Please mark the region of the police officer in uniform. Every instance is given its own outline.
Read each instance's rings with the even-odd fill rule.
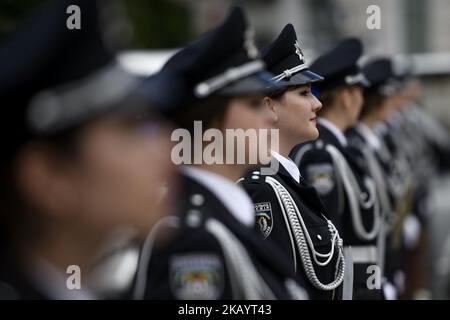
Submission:
[[[338,231],[330,219],[315,189],[302,178],[297,167],[288,155],[292,148],[300,142],[315,139],[318,134],[314,120],[316,112],[321,108],[321,103],[311,94],[311,84],[324,79],[308,69],[293,26],[288,23],[275,41],[263,50],[263,56],[269,71],[275,75],[273,79],[281,88],[275,88],[263,99],[265,106],[275,114],[275,128],[279,130],[279,152],[272,150],[272,166],[248,173],[240,182],[247,191],[252,199],[255,208],[258,227],[265,244],[276,244],[282,253],[290,257],[291,272],[304,280],[311,299],[342,299],[342,286],[346,266],[341,239]],[[347,284],[351,284],[351,277]]]
[[[397,72],[394,78],[397,84],[397,90],[392,99],[392,110],[382,129],[389,132],[389,140],[393,154],[407,163],[406,167],[410,169],[413,190],[410,209],[411,213],[406,216],[403,222],[403,239],[406,253],[405,268],[405,291],[404,298],[409,299],[417,297],[421,298],[429,296],[426,287],[425,257],[428,221],[433,212],[429,204],[430,198],[430,188],[432,180],[436,177],[439,165],[435,147],[437,142],[446,140],[447,134],[442,132],[438,123],[431,121],[431,127],[429,117],[415,105],[415,100],[420,96],[420,90],[417,82],[412,79],[409,70],[403,70],[402,74]],[[428,140],[426,131],[430,130],[432,126],[434,133],[432,140]]]
[[[149,235],[142,249],[134,293],[134,299],[308,299],[304,289],[291,277],[289,261],[275,247],[263,242],[254,228],[254,214],[252,204],[248,196],[235,182],[251,166],[234,162],[186,165],[180,168],[183,183],[179,214],[163,219]],[[266,128],[270,126],[270,116],[261,105],[261,94],[271,83],[253,41],[253,32],[248,28],[243,12],[236,6],[220,26],[184,47],[166,63],[158,77],[169,74],[168,84],[173,91],[167,98],[178,97],[179,101],[170,101],[177,106],[171,117],[179,127],[193,134],[195,121],[201,121],[203,130],[214,128],[225,132],[224,128]],[[166,232],[172,232],[174,236],[170,241],[157,241]],[[205,148],[200,145],[200,153],[192,156],[202,155]]]
[[[0,48],[0,94],[3,116],[9,120],[1,126],[2,150],[0,161],[1,178],[0,185],[1,208],[0,215],[0,299],[81,299],[104,298],[90,287],[88,279],[97,257],[115,231],[130,228],[142,235],[169,209],[159,198],[160,186],[175,177],[175,171],[169,160],[170,144],[164,122],[158,119],[158,109],[151,110],[145,82],[124,70],[116,61],[112,47],[121,36],[112,32],[123,20],[97,1],[56,1],[48,3],[4,40]],[[77,5],[81,10],[82,28],[74,30],[66,29],[67,9],[71,5]]]
[[[315,187],[322,199],[333,223],[337,226],[344,240],[344,246],[350,251],[354,265],[353,299],[381,299],[381,291],[368,285],[368,268],[373,265],[378,266],[379,262],[379,251],[377,247],[377,238],[379,233],[381,218],[375,186],[372,178],[365,168],[364,158],[358,149],[349,146],[344,134],[345,130],[356,122],[363,104],[363,86],[369,84],[357,64],[362,54],[362,44],[357,38],[351,38],[342,41],[333,49],[319,57],[311,66],[311,70],[322,75],[326,79],[314,85],[316,93],[324,106],[320,111],[318,120],[319,140],[296,146],[291,153],[291,157],[299,168],[302,175],[309,183]]]
[[[401,158],[396,157],[395,151],[392,147],[389,130],[380,129],[392,111],[392,106],[390,98],[394,95],[397,89],[397,84],[394,80],[394,73],[391,60],[383,58],[374,60],[364,66],[363,73],[370,82],[370,86],[364,90],[365,102],[361,114],[359,123],[348,129],[346,133],[350,143],[363,150],[368,166],[376,183],[379,195],[382,212],[384,218],[385,246],[384,263],[382,263],[383,272],[386,277],[383,281],[383,291],[386,299],[396,299],[404,288],[404,246],[402,236],[403,219],[409,214],[409,206],[411,195],[410,188],[412,179],[406,162]]]

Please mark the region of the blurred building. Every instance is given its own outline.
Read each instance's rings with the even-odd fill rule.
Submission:
[[[332,47],[340,39],[350,36],[358,36],[364,41],[367,56],[396,55],[396,61],[402,62],[406,59],[418,73],[427,75],[423,78],[424,88],[423,105],[450,127],[450,89],[450,37],[448,33],[450,29],[450,1],[446,0],[285,0],[248,0],[244,1],[226,0],[172,0],[189,9],[194,34],[201,34],[219,23],[232,4],[239,3],[246,9],[251,23],[255,27],[258,45],[263,46],[275,38],[286,23],[291,22],[297,30],[300,40],[305,48],[305,55],[310,61],[322,52]],[[380,8],[380,29],[368,29],[367,22],[371,15],[367,8],[374,5]],[[414,54],[414,59],[410,59],[410,54]]]

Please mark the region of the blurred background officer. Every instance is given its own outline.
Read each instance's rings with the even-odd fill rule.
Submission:
[[[54,1],[43,7],[12,34],[7,37],[0,47],[0,94],[3,116],[7,121],[1,126],[2,150],[1,158],[0,271],[0,299],[82,299],[101,298],[89,289],[88,276],[97,261],[99,252],[105,247],[112,234],[119,229],[130,228],[142,235],[168,210],[167,204],[161,201],[161,184],[171,182],[174,172],[169,158],[170,148],[167,131],[155,112],[148,113],[149,100],[144,94],[143,82],[122,69],[117,63],[110,49],[116,39],[111,28],[122,22],[121,17],[111,15],[111,8],[94,1]],[[67,7],[75,4],[81,9],[81,29],[70,30],[66,27]]]
[[[278,164],[278,170],[267,176],[258,171],[252,172],[245,177],[242,184],[252,198],[255,208],[258,226],[265,245],[276,244],[285,255],[290,257],[290,270],[304,281],[311,299],[342,299],[343,293],[341,285],[344,281],[344,291],[349,285],[349,291],[344,292],[344,298],[350,299],[346,294],[351,291],[351,278],[344,280],[344,272],[347,267],[344,257],[342,242],[338,231],[331,221],[315,189],[306,183],[295,164],[289,156],[289,152],[298,143],[315,139],[318,135],[316,124],[316,113],[323,106],[311,92],[311,84],[323,80],[321,76],[309,70],[293,26],[288,23],[274,41],[263,50],[263,56],[269,71],[275,75],[274,79],[280,88],[274,87],[264,99],[265,106],[275,114],[275,128],[279,129],[279,150],[272,149],[272,161]]]
[[[370,273],[368,268],[373,265],[379,265],[377,243],[380,227],[380,211],[375,186],[360,150],[349,145],[345,136],[344,132],[357,121],[363,104],[363,85],[369,85],[357,64],[362,54],[362,43],[356,38],[342,40],[336,47],[320,56],[311,66],[311,70],[322,75],[326,79],[314,85],[323,107],[318,113],[318,123],[319,137],[317,141],[299,145],[292,150],[291,157],[299,168],[303,177],[316,188],[328,211],[331,219],[339,229],[344,241],[344,245],[350,250],[354,265],[353,276],[353,299],[381,299],[381,291],[368,285]]]
[[[388,118],[392,110],[392,104],[396,88],[393,81],[394,71],[390,59],[376,59],[365,65],[363,71],[370,84],[364,91],[365,99],[359,123],[347,131],[350,140],[365,151],[367,162],[377,183],[382,207],[386,221],[387,237],[385,247],[385,263],[381,263],[388,282],[384,283],[384,294],[387,299],[397,298],[404,291],[405,272],[405,264],[403,234],[403,221],[410,211],[412,184],[412,177],[406,161],[393,148],[389,148],[387,140],[391,138],[389,130],[383,130],[383,136],[380,130]],[[372,158],[365,146],[371,151]]]
[[[440,154],[445,156],[448,151],[448,143],[439,143],[449,138],[448,133],[442,131],[442,127],[432,120],[414,105],[414,101],[420,97],[419,84],[411,79],[408,73],[401,74],[397,73],[391,79],[396,89],[391,99],[391,111],[385,123],[377,126],[382,136],[387,137],[386,141],[390,151],[404,160],[411,173],[413,190],[411,198],[410,213],[405,217],[402,230],[406,253],[405,260],[405,292],[403,298],[425,298],[430,296],[425,289],[427,282],[425,268],[428,224],[433,215],[433,209],[429,206],[431,181],[437,177],[439,168],[442,167],[439,163]],[[431,129],[434,138],[429,139],[430,134],[425,133]]]
[[[234,143],[235,136],[226,135],[224,131],[232,129],[268,129],[273,119],[261,104],[262,94],[271,83],[253,41],[253,33],[248,27],[242,10],[236,6],[221,25],[188,45],[170,58],[156,78],[170,74],[167,84],[170,88],[167,99],[177,106],[171,117],[181,130],[186,133],[189,147],[196,144],[193,150],[177,150],[183,153],[185,166],[181,167],[183,183],[182,196],[179,200],[181,209],[180,215],[164,218],[152,232],[143,247],[136,282],[134,298],[157,299],[308,299],[307,293],[291,278],[289,260],[269,244],[263,243],[254,227],[254,215],[252,203],[247,194],[234,182],[253,166],[247,161],[253,152],[248,143],[244,150],[235,147],[230,151],[222,145],[215,151],[220,160],[211,162],[205,155],[209,146],[201,141],[195,141],[199,128],[194,126],[200,124],[202,130],[213,129],[222,135],[225,145]],[[154,241],[154,236],[165,232],[166,227],[175,230],[173,240],[163,244]],[[238,152],[245,151],[244,163],[238,162]]]
[[[407,74],[401,81],[401,85],[397,95],[398,99],[395,110],[388,120],[388,125],[394,133],[396,146],[406,157],[413,173],[415,184],[415,191],[412,208],[412,215],[408,216],[404,226],[406,253],[406,268],[405,299],[428,299],[432,296],[429,287],[430,277],[428,270],[430,258],[432,250],[439,251],[430,240],[430,226],[434,223],[440,223],[436,220],[435,197],[433,193],[433,182],[448,173],[450,162],[450,135],[447,129],[438,121],[425,112],[419,103],[422,93],[419,81]],[[440,268],[442,262],[449,258],[443,249],[439,254],[438,262],[432,262]],[[440,282],[442,287],[448,285],[445,280]],[[449,272],[443,262],[444,274]],[[448,244],[448,237],[443,242]],[[412,140],[406,137],[415,137]]]

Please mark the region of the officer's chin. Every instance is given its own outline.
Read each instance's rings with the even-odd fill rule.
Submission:
[[[311,133],[309,139],[310,140],[315,140],[319,138],[319,132],[316,126],[315,125],[310,129]]]

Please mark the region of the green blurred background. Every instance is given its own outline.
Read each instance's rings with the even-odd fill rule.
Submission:
[[[133,26],[135,42],[133,45],[136,48],[168,48],[177,47],[181,44],[192,38],[193,34],[192,29],[192,25],[189,12],[185,2],[179,2],[163,0],[129,0],[124,3],[126,7],[128,15]],[[2,37],[11,30],[34,9],[40,5],[49,1],[41,0],[0,0],[0,37]]]

